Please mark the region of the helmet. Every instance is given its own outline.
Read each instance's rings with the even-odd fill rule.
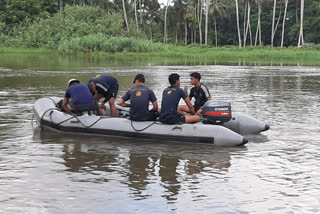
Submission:
[[[79,83],[81,82],[77,79],[70,79],[68,82],[68,86],[70,87],[73,83]]]

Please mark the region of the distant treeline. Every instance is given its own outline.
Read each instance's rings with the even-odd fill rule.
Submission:
[[[119,52],[149,52],[166,50],[167,46],[158,43],[187,44],[207,44],[211,46],[253,46],[257,45],[268,46],[302,46],[305,42],[319,44],[320,40],[320,0],[275,0],[271,1],[255,0],[168,0],[166,5],[161,6],[157,0],[117,0],[113,1],[101,0],[9,0],[0,0],[0,46],[9,47],[25,47],[36,48],[41,47],[55,49],[66,52],[90,52],[94,51]]]

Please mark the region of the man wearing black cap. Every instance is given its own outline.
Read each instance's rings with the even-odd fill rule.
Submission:
[[[145,78],[143,74],[137,74],[133,82],[137,85],[136,86],[128,90],[119,101],[118,105],[125,107],[130,107],[130,119],[134,121],[154,121],[158,116],[158,111],[157,113],[158,107],[157,100],[153,91],[144,85],[145,81]],[[150,111],[149,109],[149,102],[151,101],[153,107]],[[130,104],[126,103],[125,102],[130,99]]]
[[[112,117],[116,116],[116,112],[115,101],[118,91],[119,85],[117,79],[111,76],[105,75],[99,75],[95,77],[94,77],[89,80],[89,86],[91,90],[95,92],[94,97],[97,102],[103,97],[106,98],[100,103],[100,108],[103,109],[105,108],[105,103],[109,101],[110,108]]]
[[[65,95],[62,106],[65,111],[70,114],[72,114],[72,112],[69,107],[68,104],[70,105],[72,110],[76,113],[81,113],[85,111],[97,111],[99,115],[100,114],[99,107],[97,103],[94,99],[90,91],[89,87],[85,84],[76,79],[70,79],[68,83],[69,86],[65,94]]]

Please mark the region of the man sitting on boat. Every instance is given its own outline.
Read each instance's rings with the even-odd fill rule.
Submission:
[[[157,99],[153,91],[144,85],[145,81],[145,78],[143,74],[137,74],[133,82],[136,86],[130,89],[124,94],[120,100],[119,99],[118,105],[125,107],[130,107],[130,119],[134,121],[154,121],[158,116],[158,108]],[[153,106],[153,107],[149,112],[149,102],[151,102]],[[129,100],[130,100],[130,104],[129,104],[125,102]]]
[[[190,101],[193,97],[195,98],[194,107],[196,114],[199,115],[202,113],[202,109],[201,109],[203,106],[207,101],[212,99],[210,93],[208,89],[204,84],[200,83],[201,76],[200,73],[196,72],[194,72],[190,74],[191,79],[190,81],[191,83],[194,87],[191,88],[189,95]],[[188,106],[184,105],[180,105],[178,108],[178,112],[181,114],[185,114],[185,112],[190,112]],[[184,88],[186,94],[188,94],[188,88],[186,85]]]
[[[172,85],[163,90],[161,109],[159,120],[161,122],[166,124],[189,123],[199,122],[201,118],[197,115],[195,115],[195,110],[190,101],[190,99],[186,94],[180,87],[180,77],[177,73],[173,73],[169,75],[169,83]],[[187,106],[189,111],[192,115],[183,115],[179,114],[177,110],[179,102],[182,97]]]
[[[97,102],[103,97],[105,98],[101,103],[99,108],[104,109],[105,107],[105,103],[109,101],[110,108],[111,114],[114,118],[116,116],[116,112],[115,101],[118,91],[119,85],[117,79],[111,76],[105,75],[99,75],[95,77],[94,77],[89,80],[89,86],[91,90],[95,92],[94,97]]]
[[[97,111],[99,115],[102,115],[102,113],[99,109],[98,103],[95,100],[90,91],[89,87],[85,84],[76,79],[70,79],[68,83],[68,88],[65,94],[65,95],[62,106],[64,110],[68,113],[72,115],[72,111],[76,113],[77,114],[81,114],[82,112],[89,111]],[[70,105],[71,109],[69,108],[68,104]]]

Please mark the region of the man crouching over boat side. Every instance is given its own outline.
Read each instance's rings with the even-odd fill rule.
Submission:
[[[200,120],[200,116],[196,115],[195,114],[195,110],[190,101],[190,99],[186,94],[180,87],[180,77],[177,73],[173,73],[169,75],[169,83],[172,85],[163,90],[161,109],[159,120],[161,122],[167,124],[188,123],[192,123],[199,122]],[[193,115],[182,115],[178,113],[178,105],[181,98],[184,100],[189,109],[189,112]]]
[[[113,77],[108,75],[97,75],[97,76],[90,79],[88,84],[90,88],[94,93],[94,97],[97,102],[104,96],[104,100],[99,104],[102,112],[105,107],[105,102],[109,102],[110,109],[112,117],[116,117],[116,112],[115,102],[117,95],[119,87],[119,84],[116,78]]]
[[[70,79],[68,83],[70,85],[69,86],[65,94],[65,95],[62,106],[63,108],[67,113],[72,115],[72,111],[73,111],[77,114],[81,114],[82,112],[89,111],[87,112],[93,111],[97,111],[98,115],[102,115],[102,113],[100,109],[99,108],[98,104],[93,97],[87,84],[82,83],[81,84],[79,80],[75,79]],[[71,109],[69,108],[68,104],[70,105]]]
[[[125,107],[130,107],[130,119],[134,121],[154,121],[159,116],[158,109],[157,99],[153,91],[144,85],[145,81],[145,78],[143,74],[137,74],[133,82],[136,86],[130,89],[124,94],[120,100],[119,99],[118,105]],[[151,102],[153,106],[153,107],[150,111],[149,109],[149,102]],[[130,99],[130,104],[126,103],[125,102]]]

